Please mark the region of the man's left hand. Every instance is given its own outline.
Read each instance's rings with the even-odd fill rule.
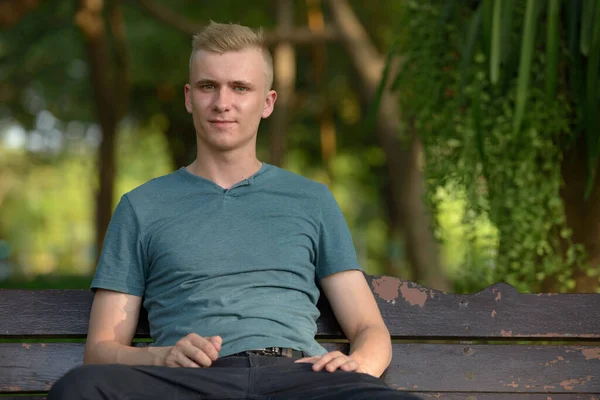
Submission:
[[[343,371],[352,372],[367,373],[361,367],[358,361],[349,356],[338,351],[334,351],[322,356],[307,357],[296,360],[295,363],[313,363],[312,371],[318,371],[325,370],[329,372],[333,372],[339,369]]]

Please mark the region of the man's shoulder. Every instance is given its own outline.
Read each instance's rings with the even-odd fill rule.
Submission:
[[[287,190],[314,196],[320,198],[327,195],[329,191],[327,185],[314,179],[309,178],[298,173],[285,169],[277,167],[273,167],[276,183],[278,187],[287,189]]]
[[[146,182],[126,192],[124,196],[133,204],[142,204],[155,201],[166,196],[168,197],[169,193],[175,193],[182,189],[181,181],[178,177],[179,171],[175,171],[164,175],[153,178]]]

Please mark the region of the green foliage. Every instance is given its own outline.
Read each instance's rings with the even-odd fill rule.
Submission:
[[[74,150],[56,157],[49,161],[36,161],[36,154],[22,149],[11,149],[3,147],[0,140],[0,193],[7,193],[0,200],[1,209],[0,228],[0,239],[5,238],[11,249],[9,261],[18,268],[15,272],[16,278],[27,279],[40,275],[55,274],[88,274],[93,271],[95,259],[93,248],[94,194],[96,187],[94,148],[79,141]],[[141,129],[132,126],[124,128],[119,138],[117,159],[119,167],[116,185],[115,204],[122,194],[154,177],[170,172],[171,167],[163,137],[151,123],[147,128]]]
[[[17,119],[23,126],[32,127],[36,114],[42,110],[47,110],[67,120],[76,119],[88,119],[92,118],[91,95],[87,84],[88,70],[84,60],[84,49],[80,40],[77,27],[72,23],[76,6],[76,2],[67,2],[51,0],[43,2],[33,13],[26,15],[16,26],[4,31],[0,37],[0,83],[2,104],[0,108],[0,119],[10,117]]]
[[[543,27],[544,4],[535,0],[502,2],[483,1],[475,10],[463,2],[454,13],[448,13],[439,1],[408,1],[409,13],[398,23],[404,27],[401,36],[412,40],[403,40],[398,51],[408,59],[395,84],[402,94],[401,106],[404,114],[414,118],[426,153],[426,169],[431,205],[439,212],[441,205],[438,190],[465,192],[463,222],[469,231],[488,218],[497,230],[496,252],[479,252],[487,255],[480,265],[464,264],[464,274],[478,277],[460,290],[478,290],[497,280],[505,280],[521,290],[539,290],[543,281],[550,276],[557,278],[565,290],[572,288],[573,282],[569,278],[573,265],[581,262],[582,247],[571,244],[560,193],[562,146],[576,135],[579,121],[573,118],[573,100],[563,89],[549,99],[556,89],[556,65],[568,63],[564,39],[559,43],[556,32],[541,35],[535,32]],[[557,4],[553,0],[548,15],[548,29],[558,29]],[[547,39],[548,54],[536,49],[543,45]],[[471,250],[482,249],[481,244],[473,243]],[[438,23],[444,15],[449,15],[443,24]],[[597,75],[588,84],[598,84]],[[463,28],[465,18],[471,21]]]

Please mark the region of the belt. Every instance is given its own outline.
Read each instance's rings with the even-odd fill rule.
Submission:
[[[229,357],[234,356],[243,356],[254,355],[275,357],[279,357],[300,358],[304,357],[304,352],[290,348],[274,347],[268,347],[266,348],[249,350],[229,355]]]

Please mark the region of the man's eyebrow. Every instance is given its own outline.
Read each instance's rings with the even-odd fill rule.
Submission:
[[[248,81],[242,80],[235,80],[229,82],[229,85],[234,86],[242,86],[250,88],[254,88],[256,86],[254,85]],[[195,82],[195,86],[210,85],[217,86],[218,84],[215,80],[209,79],[200,79]]]
[[[207,84],[211,84],[213,85],[217,83],[213,80],[209,79],[201,79],[195,82],[196,87],[197,86],[199,86]]]
[[[234,86],[243,86],[251,88],[255,87],[254,86],[253,84],[247,81],[239,80],[234,80],[236,81],[232,81],[230,84]]]

